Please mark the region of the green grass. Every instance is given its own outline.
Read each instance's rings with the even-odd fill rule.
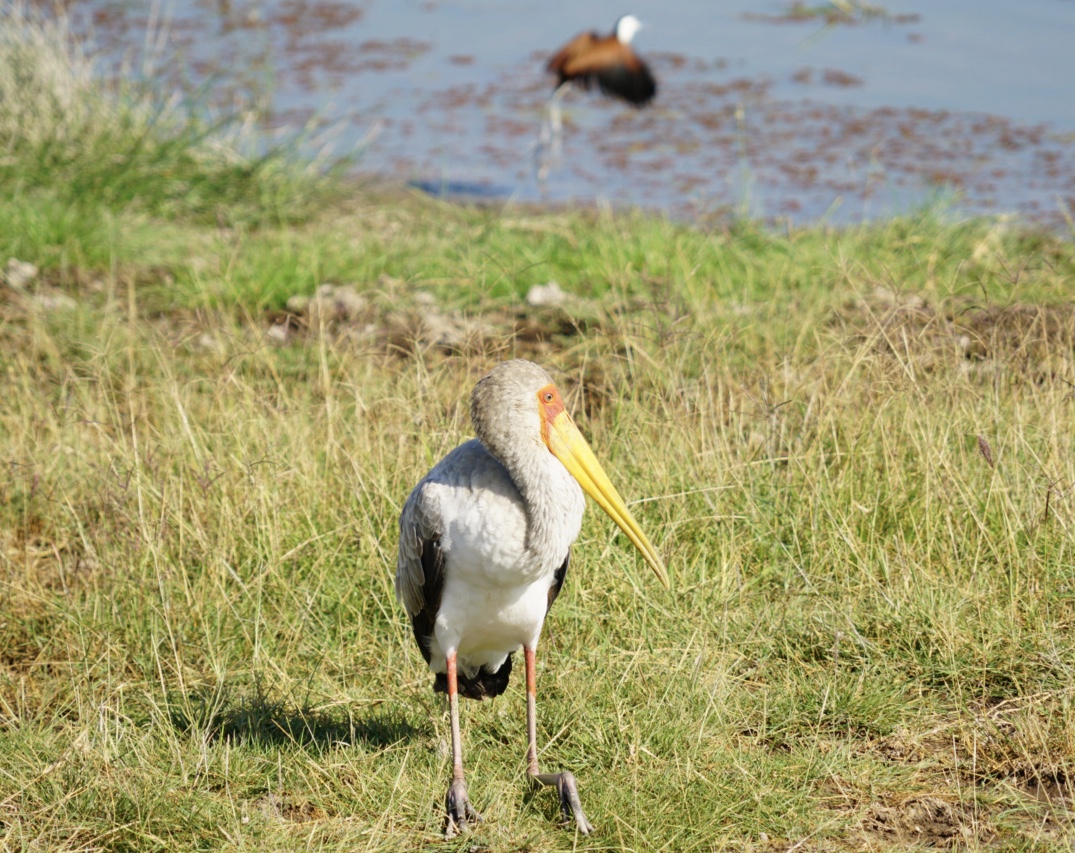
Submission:
[[[13,0],[4,0],[0,12],[0,184],[29,207],[41,207],[50,227],[61,227],[54,217],[90,223],[103,211],[138,210],[158,217],[181,217],[209,224],[236,225],[303,218],[328,197],[342,161],[323,173],[324,162],[300,165],[295,155],[303,136],[297,133],[269,147],[258,142],[253,131],[254,110],[219,117],[207,106],[207,91],[164,97],[150,83],[129,78],[106,84],[93,74],[94,60],[69,30],[65,17],[38,13]]]
[[[1075,775],[1075,552],[1073,388],[1075,255],[1070,241],[993,222],[949,222],[932,214],[862,228],[774,233],[744,222],[704,232],[653,217],[463,209],[401,194],[363,192],[341,199],[281,160],[282,185],[256,170],[247,185],[204,165],[216,202],[175,205],[165,180],[144,179],[136,156],[76,201],[63,181],[19,179],[41,152],[23,138],[0,175],[0,255],[37,263],[42,274],[22,292],[0,285],[0,461],[0,848],[15,850],[414,850],[842,850],[928,847],[1070,851],[1072,779]],[[608,520],[591,507],[539,654],[541,762],[575,770],[596,835],[585,840],[557,827],[554,797],[526,790],[524,693],[516,681],[498,701],[464,705],[464,743],[471,798],[487,820],[463,841],[443,842],[441,809],[449,771],[447,722],[392,589],[398,514],[411,487],[437,458],[470,435],[465,402],[474,381],[499,358],[529,356],[554,370],[583,429],[669,564],[673,590],[664,592]],[[365,297],[358,315],[283,315],[287,300],[328,282],[351,285]],[[526,290],[554,279],[573,297],[563,309],[525,310]],[[276,186],[295,187],[299,204],[282,216]],[[173,156],[205,164],[193,141]]]

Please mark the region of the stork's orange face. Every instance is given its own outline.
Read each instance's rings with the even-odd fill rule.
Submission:
[[[553,383],[545,386],[538,391],[538,399],[542,414],[542,437],[546,444],[549,445],[549,430],[555,419],[566,411],[560,392]]]
[[[566,410],[561,395],[555,385],[550,384],[541,388],[537,395],[541,418],[541,435],[544,443],[580,485],[617,524],[639,551],[665,587],[669,586],[668,575],[661,558],[630,512]]]

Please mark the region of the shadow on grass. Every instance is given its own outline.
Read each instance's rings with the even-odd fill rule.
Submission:
[[[259,682],[250,695],[234,699],[222,688],[197,690],[172,701],[169,714],[173,725],[181,731],[203,730],[210,741],[222,738],[235,743],[259,747],[292,746],[315,749],[361,745],[374,749],[385,748],[412,738],[416,731],[400,710],[374,710],[357,716],[348,707],[324,711],[296,705],[285,699],[271,698]]]

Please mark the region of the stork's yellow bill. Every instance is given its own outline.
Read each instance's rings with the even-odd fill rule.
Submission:
[[[538,396],[543,413],[542,438],[551,451],[586,492],[624,532],[642,555],[665,588],[670,587],[667,571],[658,553],[629,510],[564,406],[560,393],[553,384],[540,389]]]

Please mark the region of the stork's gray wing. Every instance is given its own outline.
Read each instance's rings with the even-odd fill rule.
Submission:
[[[410,495],[400,519],[400,540],[397,564],[396,585],[397,596],[404,606],[410,618],[416,641],[427,663],[431,660],[430,643],[443,588],[444,572],[444,558],[440,543],[440,533],[437,522],[439,518],[432,492],[425,489],[427,481],[423,481]]]
[[[432,490],[426,491],[427,481],[423,481],[411,493],[400,517],[400,533],[395,582],[397,597],[411,618],[430,607],[434,616],[438,607],[443,578],[443,559],[439,546],[441,532],[439,528],[439,514]]]

